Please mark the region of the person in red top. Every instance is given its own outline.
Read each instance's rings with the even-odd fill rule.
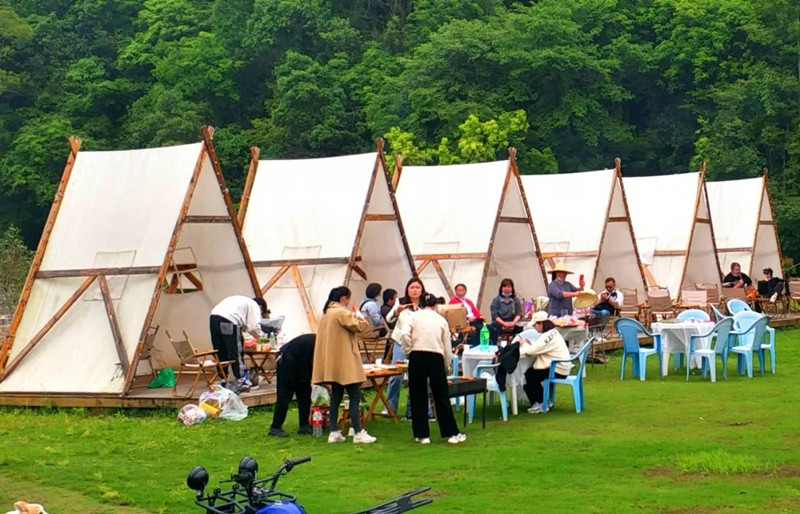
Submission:
[[[449,304],[462,304],[465,308],[467,312],[467,318],[469,323],[475,330],[471,332],[467,340],[467,344],[471,347],[478,345],[480,341],[480,332],[484,323],[484,318],[472,301],[466,298],[467,287],[462,283],[456,285],[454,290],[456,296],[451,298]]]

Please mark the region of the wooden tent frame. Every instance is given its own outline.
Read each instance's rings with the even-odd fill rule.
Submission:
[[[615,175],[614,179],[620,187],[620,193],[625,215],[617,217],[611,217],[610,215],[614,200],[614,193],[616,188],[612,186],[605,214],[605,220],[602,231],[598,250],[553,252],[542,252],[542,260],[547,262],[552,270],[555,267],[556,259],[565,259],[571,257],[595,257],[594,271],[589,284],[594,284],[597,279],[598,269],[609,223],[626,223],[628,227],[634,250],[636,261],[639,265],[639,269],[643,287],[647,287],[647,280],[645,276],[646,267],[642,264],[632,225],[628,204],[621,173],[621,159],[618,157],[614,159],[615,168]]]
[[[484,259],[484,265],[476,305],[481,305],[485,289],[486,279],[494,249],[495,239],[500,223],[507,223],[526,224],[529,228],[540,270],[542,274],[543,284],[547,286],[546,274],[544,270],[542,254],[533,224],[531,211],[523,187],[516,161],[516,148],[508,147],[508,165],[502,191],[500,196],[488,246],[486,252],[471,252],[432,254],[418,254],[412,255],[413,260],[420,263],[415,267],[417,276],[430,265],[434,267],[447,293],[451,297],[455,296],[453,285],[449,281],[440,262],[444,260],[471,260]],[[501,215],[505,202],[508,189],[512,179],[516,182],[522,200],[525,216],[521,217],[509,217]],[[401,179],[403,166],[402,157],[396,155],[395,159],[396,165],[392,180],[395,190]]]
[[[311,332],[317,332],[317,321],[308,292],[301,275],[300,267],[333,264],[347,264],[343,285],[349,286],[354,272],[363,279],[368,280],[367,274],[359,265],[362,260],[361,252],[362,248],[361,242],[366,223],[385,222],[397,223],[406,257],[412,276],[417,276],[395,195],[394,183],[388,172],[384,152],[384,142],[381,137],[375,141],[377,154],[360,217],[352,252],[348,257],[333,257],[253,261],[253,267],[275,267],[279,268],[259,290],[263,296],[289,271],[304,308]],[[379,168],[382,168],[387,185],[393,214],[370,215],[368,211],[375,189]],[[258,158],[261,151],[256,147],[251,147],[248,174],[239,208],[238,217],[239,225],[243,227],[248,206],[259,164]]]
[[[183,226],[187,223],[231,223],[247,271],[256,296],[261,296],[256,274],[243,239],[240,227],[235,218],[232,203],[212,143],[214,128],[205,125],[201,130],[204,144],[198,157],[177,219],[162,264],[158,266],[99,268],[39,271],[82,141],[75,137],[69,138],[70,152],[61,180],[30,269],[7,336],[0,353],[0,382],[5,379],[56,324],[96,280],[99,284],[113,338],[125,377],[123,389],[119,396],[125,397],[130,391],[146,336],[154,317],[168,272],[181,269],[173,263],[173,256]],[[108,276],[153,274],[157,273],[158,277],[132,360],[128,361],[108,285]],[[6,363],[35,280],[58,277],[87,277],[73,294],[43,326],[12,362]],[[188,212],[206,157],[209,158],[228,212],[228,216],[189,216]],[[79,393],[85,396],[93,396],[93,393]]]
[[[768,185],[768,168],[764,167],[762,170],[762,184],[760,200],[756,221],[756,229],[753,236],[753,244],[749,247],[739,247],[717,248],[718,254],[723,254],[729,252],[746,252],[750,253],[750,266],[746,271],[748,275],[752,277],[754,272],[753,266],[756,256],[757,243],[759,232],[763,226],[772,226],[777,246],[778,255],[780,266],[781,277],[785,277],[785,271],[781,245],[774,214],[774,209],[771,195]],[[766,221],[761,219],[763,214],[763,201],[765,194],[772,219],[772,221]],[[724,274],[725,270],[720,271]]]

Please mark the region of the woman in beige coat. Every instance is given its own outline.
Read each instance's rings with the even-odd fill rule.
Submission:
[[[331,389],[331,400],[329,414],[330,426],[329,443],[338,443],[346,440],[338,428],[338,409],[346,389],[349,399],[349,408],[350,420],[355,434],[353,440],[354,444],[375,442],[376,438],[369,435],[361,426],[359,402],[360,402],[360,386],[366,379],[356,339],[356,334],[369,329],[371,324],[359,314],[348,308],[351,292],[347,287],[341,286],[331,290],[318,327],[313,363],[312,384],[328,384]]]

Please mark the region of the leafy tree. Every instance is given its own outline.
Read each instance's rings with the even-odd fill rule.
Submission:
[[[32,261],[33,253],[25,244],[22,239],[20,230],[11,224],[0,238],[0,314],[9,315],[13,312],[25,282],[26,277]]]

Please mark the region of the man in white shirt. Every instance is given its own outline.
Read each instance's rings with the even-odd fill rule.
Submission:
[[[594,314],[608,318],[623,306],[624,297],[622,292],[617,290],[615,280],[613,277],[608,277],[605,282],[605,289],[600,292],[598,302],[590,311]]]
[[[233,361],[231,367],[238,386],[245,389],[253,385],[243,378],[244,367],[242,345],[242,330],[246,331],[255,337],[260,338],[264,336],[260,326],[261,319],[267,315],[267,306],[263,298],[249,298],[245,296],[237,295],[225,298],[212,309],[210,317],[210,331],[213,348],[218,351],[218,356],[221,361]],[[228,377],[220,377],[223,381]]]

